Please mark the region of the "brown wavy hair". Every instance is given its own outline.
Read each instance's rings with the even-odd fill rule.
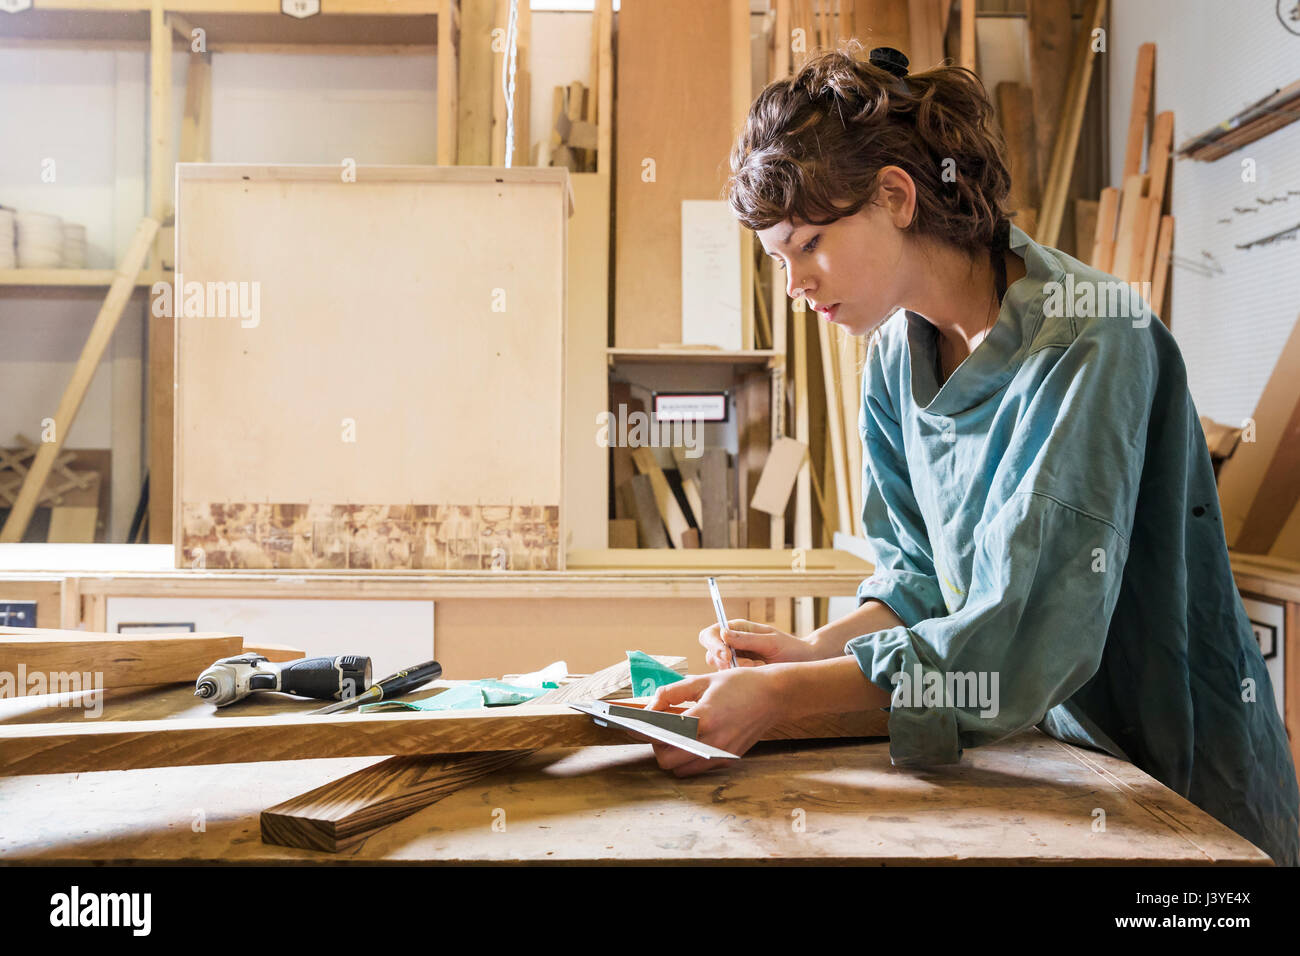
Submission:
[[[971,251],[993,249],[1009,230],[1006,204],[1010,186],[1005,143],[983,84],[971,70],[948,65],[900,78],[856,55],[863,47],[851,40],[843,49],[816,54],[794,76],[770,83],[751,105],[743,132],[732,148],[726,195],[734,215],[747,227],[758,232],[791,218],[821,226],[856,213],[877,196],[879,170],[891,164],[906,170],[917,185],[917,207],[908,231]]]

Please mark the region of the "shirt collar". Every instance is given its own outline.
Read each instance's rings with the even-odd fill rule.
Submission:
[[[1014,224],[1010,228],[1009,246],[1025,261],[1026,275],[1009,286],[997,317],[987,336],[939,388],[935,371],[937,352],[937,329],[921,316],[906,311],[911,387],[913,400],[923,413],[935,415],[952,415],[969,409],[981,403],[1005,385],[1015,374],[1027,354],[1041,323],[1046,282],[1062,280],[1064,271],[1057,259]]]

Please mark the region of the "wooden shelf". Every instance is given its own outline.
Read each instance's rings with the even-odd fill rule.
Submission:
[[[712,364],[747,366],[773,367],[782,355],[776,351],[759,349],[733,351],[703,348],[681,348],[643,349],[607,348],[608,363],[611,367],[621,364]]]
[[[43,288],[108,288],[117,273],[111,269],[57,269],[0,269],[0,287]],[[140,287],[148,287],[161,278],[158,273],[145,273],[138,278],[136,285]]]
[[[280,13],[279,0],[168,0],[164,8],[184,21],[178,25],[183,31],[196,26],[205,30],[207,52],[331,53],[335,52],[404,53],[431,53],[436,52],[438,0],[334,0],[322,14],[300,20]],[[104,0],[100,3],[74,0],[35,1],[35,8],[6,16],[0,46],[74,46],[80,48],[148,48],[150,31],[149,4],[143,0]],[[177,50],[190,50],[189,38],[175,31],[172,42]]]

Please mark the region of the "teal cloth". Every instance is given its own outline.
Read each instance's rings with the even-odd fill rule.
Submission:
[[[1281,865],[1300,864],[1297,779],[1270,680],[1231,571],[1211,461],[1175,338],[1159,319],[1072,316],[1043,306],[1055,284],[1116,281],[1012,227],[1011,246],[1025,261],[1027,276],[1011,285],[989,335],[939,387],[935,327],[915,313],[896,314],[884,324],[866,362],[859,426],[864,448],[863,521],[876,560],[874,574],[858,588],[859,601],[881,600],[904,625],[853,638],[846,645],[868,679],[893,695],[889,724],[891,759],[902,766],[955,763],[965,748],[990,743],[1029,727],[1127,759],[1256,844]],[[997,710],[951,697],[905,701],[918,672],[927,683],[970,672],[999,678]]]
[[[434,711],[515,705],[534,699],[558,685],[549,682],[541,688],[520,687],[488,679],[453,686],[433,696],[419,700],[403,700],[381,701],[360,706],[360,711],[405,709],[423,711]]]
[[[626,651],[630,668],[633,697],[651,696],[658,688],[682,680],[683,676],[641,651]]]

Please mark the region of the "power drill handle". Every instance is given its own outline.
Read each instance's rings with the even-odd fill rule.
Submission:
[[[371,659],[365,656],[344,655],[336,657],[325,657],[302,659],[277,665],[280,673],[279,690],[291,694],[325,700],[337,700],[362,694],[370,686],[371,672]]]

